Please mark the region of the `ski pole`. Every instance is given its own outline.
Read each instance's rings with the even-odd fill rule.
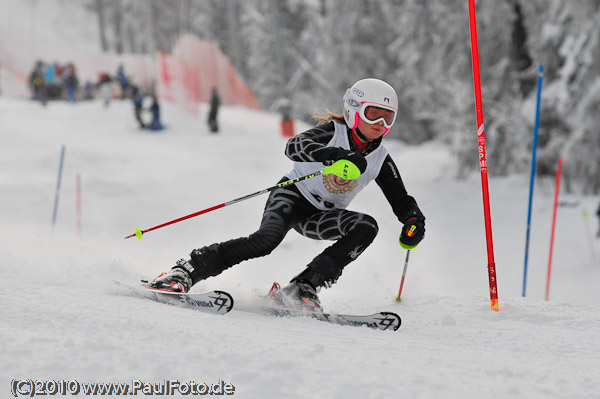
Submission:
[[[403,272],[403,273],[400,286],[398,295],[396,298],[396,302],[401,302],[401,294],[403,287],[407,270],[407,268],[409,260],[410,250],[407,250]]]
[[[144,230],[136,228],[135,233],[125,237],[125,239],[136,237],[141,240],[143,234],[178,222],[228,206],[274,190],[298,183],[321,175],[334,174],[344,179],[353,180],[360,177],[360,172],[354,164],[346,160],[339,160],[333,164],[323,168],[316,172],[304,176],[279,183],[273,186],[242,197],[204,209],[200,211],[181,217],[148,229]]]

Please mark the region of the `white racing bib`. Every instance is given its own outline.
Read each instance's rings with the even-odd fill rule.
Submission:
[[[377,149],[366,156],[367,164],[366,170],[357,180],[346,180],[332,174],[318,176],[295,184],[304,197],[318,209],[327,210],[334,208],[345,209],[359,192],[378,176],[382,165],[388,153],[387,149],[381,144]],[[294,162],[294,169],[286,175],[290,180],[316,172],[325,166],[320,162]],[[339,147],[350,150],[346,126],[334,121],[335,131],[334,135],[326,147]]]

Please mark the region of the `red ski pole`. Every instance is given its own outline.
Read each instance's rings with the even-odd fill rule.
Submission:
[[[556,220],[558,201],[559,196],[560,180],[561,174],[562,158],[559,157],[558,162],[558,166],[556,180],[555,196],[554,205],[552,226],[550,247],[549,262],[548,267],[546,288],[545,299],[547,302],[549,299],[549,290],[550,286],[551,270],[554,240]]]
[[[406,274],[409,260],[410,250],[407,250],[403,272],[403,274],[401,280],[398,296],[394,299],[396,299],[396,302],[401,302],[401,292],[402,292]]]
[[[339,160],[333,164],[315,172],[301,177],[285,181],[263,190],[208,208],[170,221],[145,230],[136,228],[135,233],[125,237],[125,239],[136,237],[141,240],[143,234],[178,222],[234,204],[277,189],[319,176],[329,174],[334,174],[348,180],[353,180],[360,177],[360,171],[354,164],[346,160]]]

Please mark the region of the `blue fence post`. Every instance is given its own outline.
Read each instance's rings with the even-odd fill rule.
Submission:
[[[61,182],[63,165],[64,161],[65,150],[65,146],[63,145],[61,150],[61,154],[59,167],[58,178],[55,196],[54,207],[52,221],[52,226],[54,226],[56,221],[57,211],[59,199],[59,195]]]
[[[541,95],[543,72],[543,65],[540,65],[539,68],[536,113],[532,153],[530,184],[527,221],[526,232],[526,238],[523,281],[522,296],[526,296],[527,271],[528,265],[528,259],[531,223],[532,203],[535,176],[536,162],[536,154],[538,135]]]

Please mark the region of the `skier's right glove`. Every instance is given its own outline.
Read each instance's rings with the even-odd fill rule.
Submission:
[[[399,238],[399,242],[402,248],[407,250],[414,249],[424,237],[425,231],[425,218],[420,211],[412,211],[410,215],[405,219],[401,234]]]
[[[333,162],[341,160],[346,160],[354,164],[359,170],[361,174],[365,172],[367,165],[367,161],[365,157],[350,150],[347,150],[340,147],[326,147],[313,151],[311,154],[314,159],[319,162],[322,162],[327,165],[331,163],[327,161],[331,161]]]

